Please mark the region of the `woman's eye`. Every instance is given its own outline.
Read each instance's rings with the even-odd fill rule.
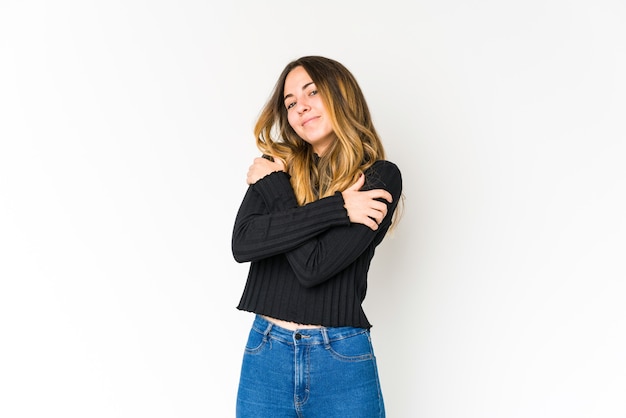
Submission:
[[[311,96],[318,94],[318,91],[317,90],[313,90],[308,94]]]
[[[292,103],[287,104],[286,109],[288,110],[294,106],[295,106],[295,102],[290,102]]]

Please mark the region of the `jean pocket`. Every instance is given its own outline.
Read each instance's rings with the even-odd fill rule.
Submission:
[[[327,349],[334,358],[341,361],[352,362],[369,360],[374,358],[372,346],[368,330],[346,338],[330,341]]]
[[[268,338],[263,334],[253,328],[250,332],[246,344],[245,348],[245,352],[249,354],[255,354],[259,353],[268,342]]]

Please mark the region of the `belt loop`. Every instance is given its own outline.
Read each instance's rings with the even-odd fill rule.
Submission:
[[[330,344],[329,339],[327,332],[327,329],[324,327],[320,328],[322,335],[324,343],[324,345],[326,349],[330,348]]]
[[[273,323],[267,320],[268,324],[264,332],[263,331],[264,339],[267,340],[270,332],[273,326]]]

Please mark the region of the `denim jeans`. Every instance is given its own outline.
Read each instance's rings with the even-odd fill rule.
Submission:
[[[384,406],[375,358],[368,329],[348,327],[306,329],[292,331],[278,326],[257,315],[250,331],[244,354],[237,398],[237,417],[244,418],[322,417],[327,418],[339,417],[344,418],[380,418],[385,416]]]

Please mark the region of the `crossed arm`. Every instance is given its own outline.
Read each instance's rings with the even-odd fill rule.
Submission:
[[[381,189],[376,189],[365,191],[359,190],[365,185],[365,175],[361,174],[359,178],[352,186],[341,192],[350,222],[364,225],[375,231],[386,215],[388,210],[388,205],[377,199],[383,199],[390,203],[394,202],[392,196],[388,191]],[[253,163],[249,168],[247,176],[247,183],[251,185],[272,172],[284,171],[284,165],[282,161],[278,159],[274,161],[260,157],[254,159]]]

